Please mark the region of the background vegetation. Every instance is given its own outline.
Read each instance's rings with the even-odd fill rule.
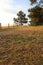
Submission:
[[[30,13],[28,16],[30,19],[29,24],[30,22],[30,25],[34,26],[43,25],[43,4],[42,6],[43,0],[38,1],[36,0],[30,0],[31,5],[34,5],[32,8],[28,9],[29,14]],[[17,14],[18,18],[14,18],[14,21],[17,22],[21,23],[22,26],[24,24],[22,23],[27,23],[28,21],[28,20],[25,16],[27,15],[23,13],[25,12],[19,11]]]

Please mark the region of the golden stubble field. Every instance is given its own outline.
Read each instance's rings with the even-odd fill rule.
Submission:
[[[10,28],[6,28],[0,29],[0,65],[43,65],[43,26],[35,26],[37,27],[33,26],[34,27],[30,26],[31,27],[27,26],[16,26],[13,28],[14,27]]]

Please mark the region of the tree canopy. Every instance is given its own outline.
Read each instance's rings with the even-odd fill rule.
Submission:
[[[37,0],[30,0],[31,4],[33,4],[37,2]]]
[[[32,3],[30,4],[35,4],[35,3],[39,4],[39,6],[42,2],[43,4],[43,0],[39,0],[39,3],[38,2],[38,0],[28,0]]]
[[[33,25],[43,25],[43,8],[39,7],[40,6],[36,6],[32,8],[27,11],[31,13],[27,16],[31,19],[30,24]]]
[[[17,15],[18,17],[13,19],[15,20],[13,21],[18,22],[22,25],[23,23],[27,23],[28,21],[27,17],[26,19],[26,14],[24,12],[20,11],[17,13]]]
[[[38,0],[40,1],[36,0],[30,0],[31,4],[35,4],[36,2],[36,4],[33,8],[29,9],[28,8],[28,12],[29,12],[31,13],[27,16],[32,20],[30,20],[30,24],[33,25],[43,25],[43,6],[40,5],[43,3],[43,0]]]

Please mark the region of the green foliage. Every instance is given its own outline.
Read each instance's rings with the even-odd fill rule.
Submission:
[[[30,24],[33,25],[43,25],[43,8],[39,7],[40,6],[36,6],[32,8],[27,11],[31,13],[27,16],[31,19]]]
[[[30,0],[31,5],[35,4],[39,6],[43,7],[43,0]]]
[[[37,0],[30,0],[31,4],[33,4],[37,2]]]
[[[27,20],[26,15],[24,12],[20,11],[17,13],[18,18],[14,18],[14,21],[17,22],[19,22],[22,26],[23,23],[27,23],[28,18]]]

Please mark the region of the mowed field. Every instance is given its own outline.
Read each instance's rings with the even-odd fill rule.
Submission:
[[[33,26],[34,27],[30,26],[31,27],[27,26],[16,26],[13,28],[8,28],[10,29],[6,28],[0,29],[0,65],[43,65],[43,26],[35,26],[37,27]]]

